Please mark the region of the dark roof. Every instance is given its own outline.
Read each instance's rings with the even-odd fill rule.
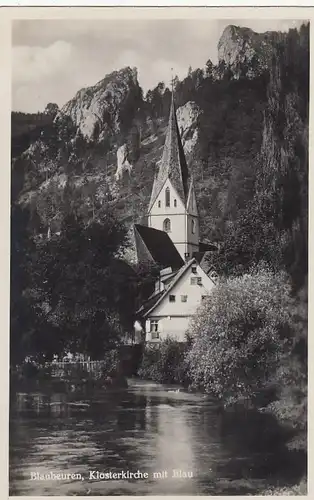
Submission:
[[[204,242],[199,242],[199,252],[213,251],[217,251],[218,249],[219,248],[215,245],[210,243]]]
[[[171,105],[167,132],[161,162],[158,173],[154,180],[152,192],[148,211],[150,211],[166,180],[169,178],[181,199],[185,206],[186,205],[188,194],[189,173],[179,131],[177,120],[173,94],[172,95]]]
[[[139,317],[144,317],[147,311],[149,311],[158,301],[161,296],[165,295],[166,291],[167,290],[161,290],[163,291],[154,292],[142,305],[137,311],[136,314]]]
[[[205,252],[193,252],[192,257],[196,259],[197,263],[199,263],[200,264],[205,254]]]
[[[173,278],[169,286],[159,294],[158,295],[156,299],[148,306],[145,304],[143,312],[141,311],[142,316],[145,317],[158,305],[174,286],[179,280],[190,266],[196,262],[194,258],[187,262],[186,262],[176,274]]]
[[[135,223],[134,230],[137,254],[138,259],[140,262],[147,261],[152,261],[164,268],[166,267],[170,267],[174,270],[181,268],[184,262],[172,241],[167,233],[153,228],[137,224]]]

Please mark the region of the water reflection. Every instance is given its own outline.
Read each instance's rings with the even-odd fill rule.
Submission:
[[[253,494],[268,486],[272,480],[269,468],[263,466],[278,456],[278,450],[246,445],[243,436],[249,432],[256,433],[256,428],[250,432],[253,422],[247,422],[247,432],[239,432],[239,422],[231,422],[217,410],[217,405],[201,396],[184,393],[169,393],[166,387],[138,382],[127,390],[98,394],[96,399],[81,399],[65,394],[17,394],[10,415],[10,495],[98,495],[219,494]],[[122,472],[147,472],[149,477],[143,480],[128,479],[110,480],[89,478],[90,472]],[[82,480],[30,480],[33,472],[41,474],[67,472],[81,474]],[[261,431],[263,427],[260,419],[256,424]],[[178,471],[173,479],[173,470]]]

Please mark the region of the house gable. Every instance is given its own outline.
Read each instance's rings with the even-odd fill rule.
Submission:
[[[145,318],[153,317],[176,316],[189,316],[193,315],[200,304],[202,300],[202,296],[207,296],[215,285],[214,281],[205,273],[194,258],[189,263],[180,270],[170,286],[165,291],[153,307],[146,312]],[[200,283],[197,282],[197,278],[200,278]],[[190,279],[193,278],[193,285]]]

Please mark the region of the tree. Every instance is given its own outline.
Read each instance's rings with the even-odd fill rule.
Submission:
[[[247,205],[244,209],[238,211],[237,218],[233,221],[226,221],[223,233],[223,238],[220,250],[213,257],[213,264],[219,273],[228,276],[238,276],[249,271],[250,267],[254,264],[257,265],[260,261],[264,261],[275,270],[283,269],[283,251],[284,243],[282,240],[282,236],[275,228],[271,219],[268,218],[265,212],[261,211],[254,198]]]
[[[260,390],[265,388],[278,366],[290,333],[290,319],[289,315],[290,299],[290,286],[284,273],[275,273],[261,265],[248,274],[235,278],[231,278],[218,284],[202,306],[199,312],[192,322],[189,334],[192,338],[192,347],[187,357],[190,376],[194,385],[203,388],[206,392],[214,394],[226,402],[243,398],[253,400]]]
[[[206,63],[206,78],[208,78],[212,79],[213,77],[213,72],[214,66],[211,60],[209,59]]]
[[[62,224],[60,236],[51,238],[50,242],[44,241],[33,254],[31,290],[33,298],[37,303],[37,309],[41,309],[41,327],[32,335],[33,341],[29,348],[49,356],[56,352],[62,352],[66,347],[87,353],[94,357],[99,357],[108,346],[117,344],[126,328],[130,328],[130,312],[127,306],[130,295],[127,278],[131,271],[129,266],[120,264],[116,256],[117,250],[126,243],[126,232],[122,224],[117,221],[113,213],[108,208],[105,220],[100,221],[91,221],[86,225],[81,217],[72,213],[65,217]]]
[[[30,284],[31,276],[31,263],[32,255],[35,249],[35,244],[30,235],[29,224],[30,226],[31,216],[28,210],[17,205],[13,205],[11,213],[11,264],[10,269],[11,273],[10,282],[10,363],[18,363],[24,359],[27,348],[29,334],[34,331],[40,315],[35,303],[32,301],[27,292]]]

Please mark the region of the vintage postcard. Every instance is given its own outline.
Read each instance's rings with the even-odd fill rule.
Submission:
[[[308,295],[309,74],[311,9],[263,8],[169,8],[10,9],[11,56],[10,291],[10,362],[8,367],[10,390],[8,468],[9,496],[160,496],[307,495]]]

